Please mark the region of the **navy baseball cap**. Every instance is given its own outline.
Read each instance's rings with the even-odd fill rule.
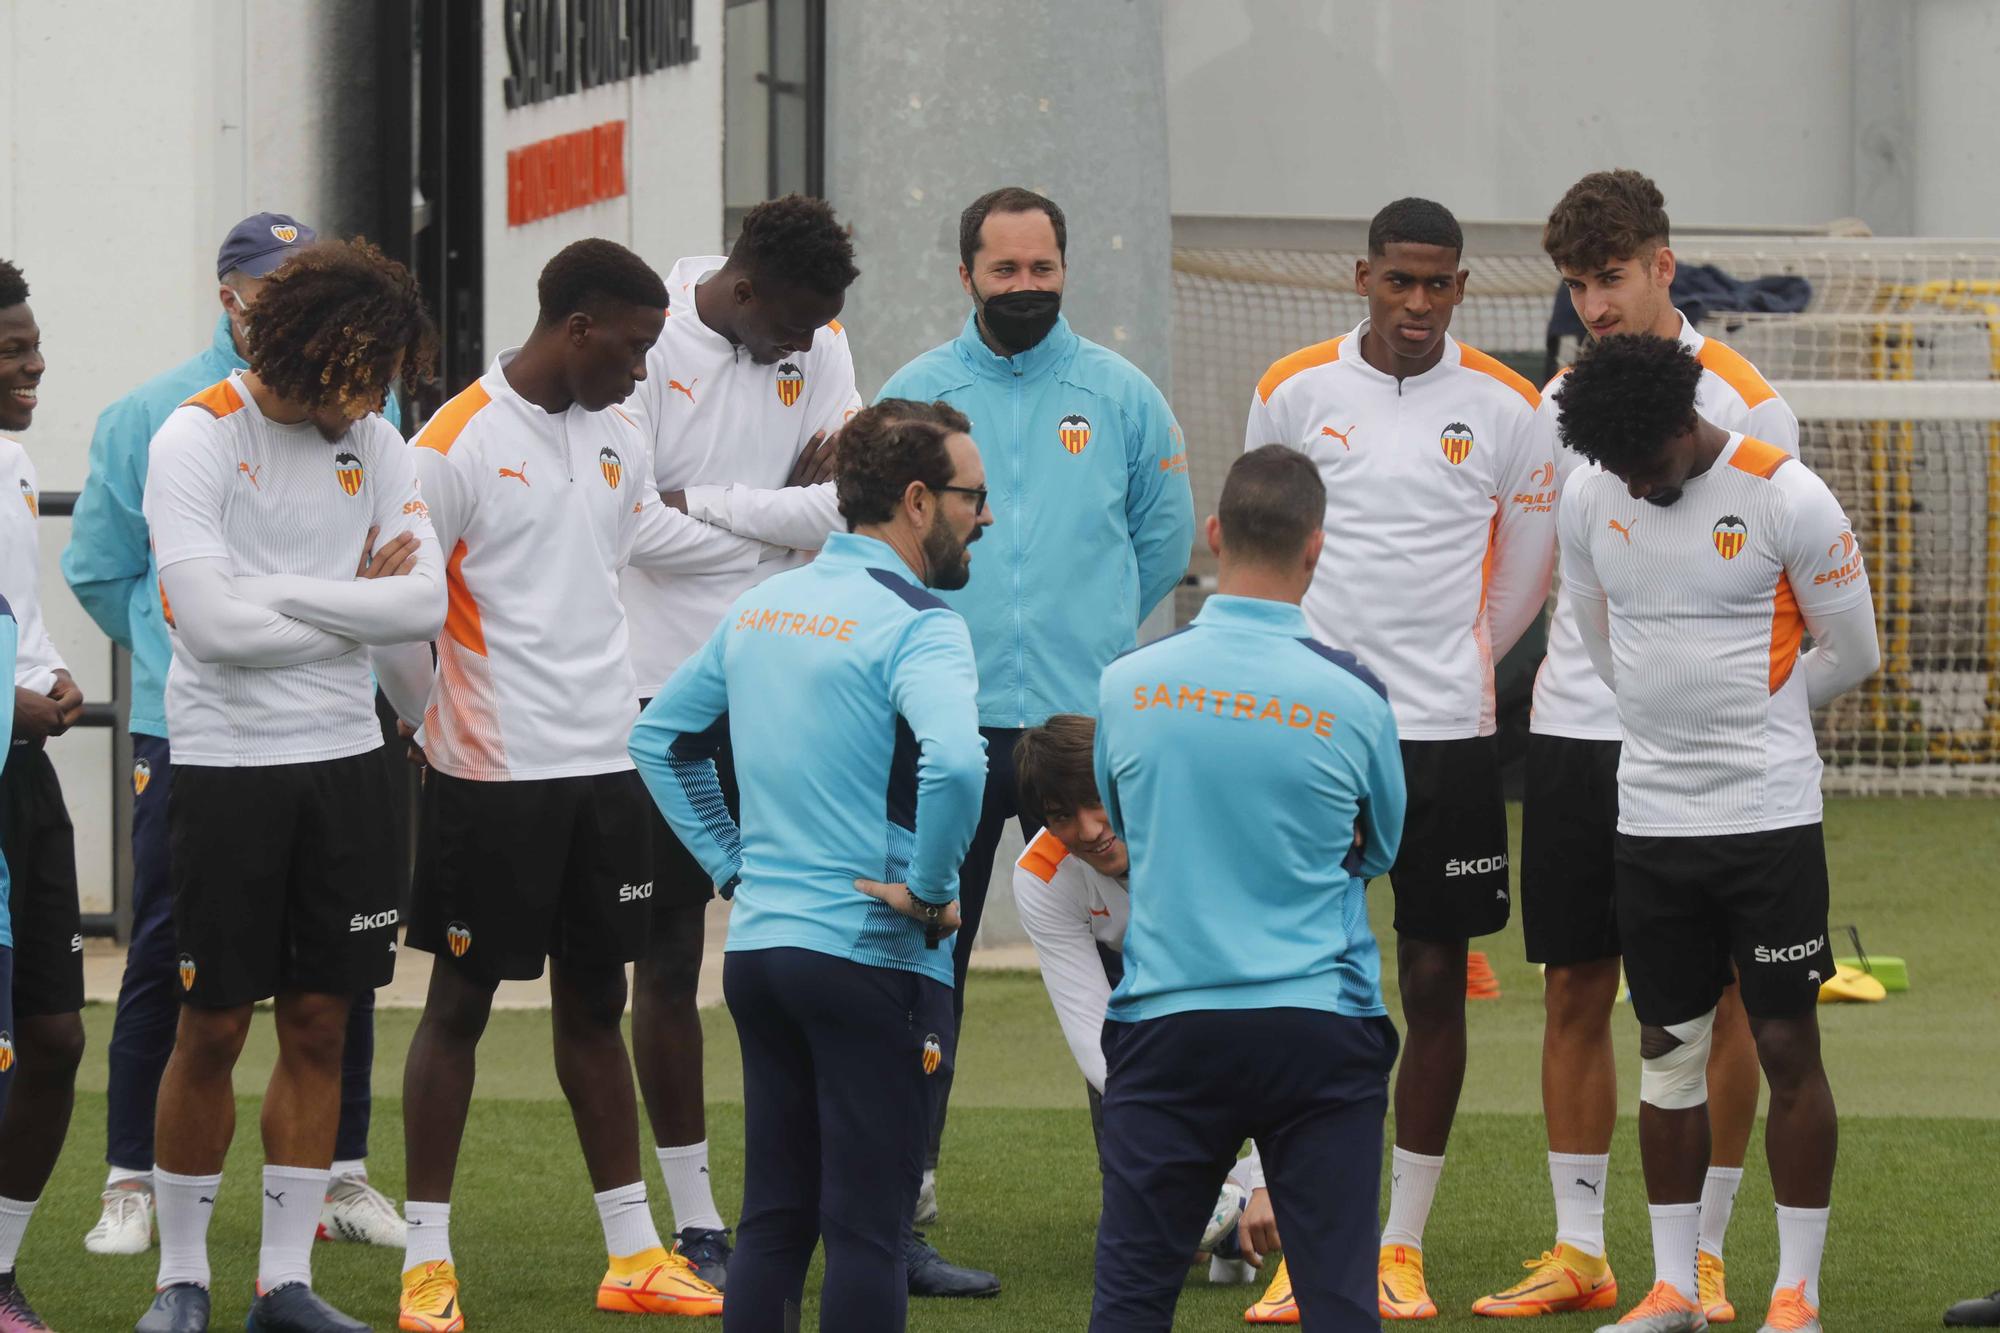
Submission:
[[[317,239],[314,230],[288,215],[263,211],[249,217],[234,226],[223,241],[218,254],[218,279],[235,269],[250,277],[264,277],[281,264],[291,253]]]

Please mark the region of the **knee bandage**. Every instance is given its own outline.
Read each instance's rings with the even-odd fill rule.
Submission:
[[[1707,1098],[1706,1065],[1711,1044],[1714,1010],[1699,1018],[1685,1023],[1666,1026],[1663,1030],[1679,1039],[1680,1044],[1661,1056],[1644,1059],[1642,1063],[1641,1101],[1662,1109],[1687,1109],[1705,1104]]]

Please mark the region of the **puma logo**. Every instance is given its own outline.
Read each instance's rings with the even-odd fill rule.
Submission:
[[[272,1191],[264,1190],[264,1197],[271,1200],[281,1208],[285,1206],[283,1200],[285,1194],[290,1191],[280,1191],[274,1194]]]
[[[254,469],[246,462],[239,461],[238,471],[249,479],[255,489],[261,490],[259,475],[261,471],[261,465]]]
[[[1608,527],[1619,532],[1629,546],[1631,539],[1631,527],[1636,524],[1638,518],[1634,518],[1630,523],[1621,523],[1615,519],[1608,520]]]
[[[198,1203],[202,1205],[213,1205],[215,1199],[210,1196],[198,1196]]]
[[[1601,1188],[1602,1181],[1592,1182],[1580,1177],[1575,1179],[1575,1184],[1583,1187],[1589,1190],[1596,1196]]]
[[[531,485],[525,475],[526,461],[525,459],[518,469],[510,469],[503,467],[498,467],[498,475],[503,478],[510,477],[520,481],[525,487]]]
[[[697,376],[686,385],[676,380],[670,379],[666,385],[669,390],[681,392],[691,404],[696,401],[692,392],[692,384],[700,382]]]
[[[1349,443],[1349,437],[1357,426],[1351,424],[1346,431],[1338,431],[1330,427],[1322,427],[1321,436],[1334,438],[1342,445],[1343,449],[1351,452],[1351,447]]]

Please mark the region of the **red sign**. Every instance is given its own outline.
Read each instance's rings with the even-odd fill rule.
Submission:
[[[627,194],[624,160],[625,120],[615,120],[573,133],[555,136],[508,151],[506,158],[508,226],[518,226]]]

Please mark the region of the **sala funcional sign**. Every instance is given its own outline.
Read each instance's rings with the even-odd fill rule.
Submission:
[[[503,81],[504,103],[510,111],[694,61],[700,53],[693,36],[694,0],[504,0],[501,17],[509,69]]]

